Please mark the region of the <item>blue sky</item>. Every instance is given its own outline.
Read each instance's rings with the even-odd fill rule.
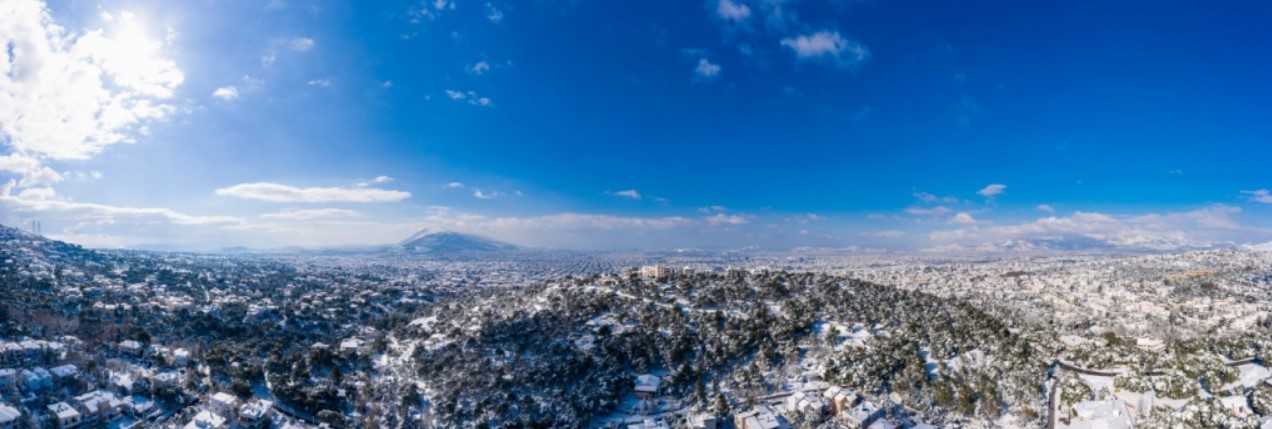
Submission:
[[[1272,5],[1254,2],[1217,8],[1202,4],[977,2],[922,6],[870,0],[728,0],[645,2],[557,1],[269,2],[9,1],[0,7],[0,41],[6,41],[0,91],[0,202],[0,223],[24,225],[39,219],[49,235],[98,247],[332,246],[391,243],[421,228],[473,232],[532,246],[576,248],[768,247],[819,246],[941,251],[995,250],[1014,240],[1092,240],[1114,246],[1162,246],[1272,240],[1272,143],[1268,112]]]

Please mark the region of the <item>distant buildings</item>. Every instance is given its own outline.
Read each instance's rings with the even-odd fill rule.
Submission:
[[[649,265],[640,267],[639,272],[640,276],[649,279],[658,280],[660,281],[669,278],[673,273],[671,268],[660,265]]]

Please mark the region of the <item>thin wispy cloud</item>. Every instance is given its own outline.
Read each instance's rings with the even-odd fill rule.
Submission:
[[[1000,195],[1005,192],[1007,186],[1002,184],[990,184],[977,191],[977,194],[983,197],[988,198],[993,198]]]
[[[456,101],[464,102],[471,105],[482,107],[488,107],[493,106],[493,100],[487,97],[481,96],[474,91],[464,91],[447,89],[445,92],[446,96],[450,99]]]
[[[265,219],[297,221],[304,221],[353,218],[360,216],[359,212],[347,209],[331,208],[323,208],[319,209],[306,209],[286,210],[260,215]]]
[[[612,195],[617,197],[629,199],[634,200],[641,200],[642,196],[638,190],[632,189],[624,190],[609,193]]]
[[[1272,204],[1272,193],[1267,189],[1259,189],[1255,190],[1241,191],[1242,194],[1247,196],[1248,200],[1253,202],[1265,204]]]
[[[740,22],[745,20],[751,16],[751,8],[745,4],[731,0],[719,0],[717,4],[716,11],[717,16],[727,21],[736,22]]]
[[[299,52],[307,52],[311,50],[315,47],[316,43],[314,39],[306,37],[298,37],[289,40],[286,45],[291,50]]]
[[[297,187],[274,183],[264,182],[246,183],[217,189],[213,192],[218,196],[282,203],[332,203],[336,202],[351,203],[376,203],[397,202],[407,199],[412,195],[408,192],[364,187]]]
[[[502,22],[505,16],[503,11],[491,2],[485,3],[486,13],[486,19],[492,23],[498,24]]]

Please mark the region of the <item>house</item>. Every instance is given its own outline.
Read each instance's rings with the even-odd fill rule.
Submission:
[[[347,338],[342,341],[339,346],[339,350],[340,354],[346,357],[351,357],[357,355],[364,342],[356,338]]]
[[[74,399],[78,406],[77,408],[81,416],[84,423],[92,424],[109,422],[121,416],[124,403],[113,393],[102,390],[95,390],[78,396],[77,395]]]
[[[217,392],[209,397],[209,408],[214,412],[228,419],[236,418],[239,405],[239,401],[235,396],[225,392]]]
[[[53,386],[52,374],[47,370],[41,367],[22,370],[21,375],[22,384],[27,391],[31,392],[44,390]]]
[[[801,414],[818,419],[824,417],[827,409],[826,402],[814,395],[808,395],[803,392],[796,392],[785,399],[784,403],[787,413]]]
[[[19,418],[21,417],[21,413],[15,408],[4,403],[0,403],[0,429],[13,429],[17,427]]]
[[[124,411],[129,415],[135,418],[139,418],[146,415],[155,409],[155,402],[140,396],[130,396],[124,400]]]
[[[144,350],[140,342],[133,340],[126,340],[120,342],[118,345],[118,349],[121,354],[132,356],[140,356]]]
[[[242,405],[239,409],[239,418],[243,427],[251,429],[256,429],[268,427],[273,410],[273,402],[262,399],[256,399]]]
[[[109,373],[109,383],[111,388],[123,395],[129,395],[138,390],[143,390],[134,376],[128,372],[115,372],[113,371]]]
[[[184,429],[219,429],[227,427],[226,419],[208,410],[202,410],[184,426]]]
[[[700,413],[690,417],[689,426],[692,429],[717,429],[718,423],[716,416],[706,413]]]
[[[67,364],[51,368],[49,371],[53,376],[53,380],[57,383],[66,383],[74,379],[78,374],[78,369],[73,365]]]
[[[47,406],[50,416],[54,419],[56,428],[61,429],[71,429],[79,427],[81,420],[81,414],[75,408],[64,402],[58,402]]]
[[[648,374],[637,375],[635,382],[635,395],[641,399],[649,399],[656,395],[660,386],[661,382],[660,378],[654,375]]]
[[[778,418],[776,413],[767,406],[759,406],[746,412],[741,413],[734,415],[734,424],[737,429],[786,429],[787,427]]]
[[[191,356],[191,352],[187,349],[183,348],[176,348],[171,351],[171,358],[168,362],[169,365],[180,367],[188,366]]]
[[[175,388],[181,384],[182,377],[180,373],[176,371],[169,370],[167,371],[160,372],[152,377],[152,384],[156,389]]]

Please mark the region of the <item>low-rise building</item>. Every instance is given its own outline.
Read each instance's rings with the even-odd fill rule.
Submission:
[[[123,340],[118,345],[118,349],[121,354],[132,356],[141,356],[144,349],[140,342],[133,340]]]
[[[69,364],[54,367],[49,370],[53,377],[53,380],[57,383],[65,383],[74,379],[79,373],[76,366]]]
[[[227,427],[227,419],[208,410],[202,410],[184,426],[184,429],[219,429]]]
[[[236,418],[239,405],[239,401],[235,396],[225,392],[217,392],[209,397],[209,409],[218,414],[231,420]]]
[[[40,367],[28,369],[22,370],[20,377],[25,390],[29,392],[41,391],[49,388],[53,386],[53,380],[52,375],[47,369]]]
[[[83,421],[90,424],[97,423],[105,423],[120,417],[123,409],[123,401],[118,398],[114,393],[103,390],[95,390],[78,396],[77,395],[74,399]]]
[[[81,414],[72,406],[64,402],[58,402],[47,406],[50,415],[54,422],[56,428],[61,429],[71,429],[79,427],[81,422]]]
[[[659,389],[661,383],[661,379],[655,375],[647,374],[643,374],[636,377],[634,389],[637,396],[642,399],[649,399],[656,395]]]
[[[786,428],[779,419],[774,411],[767,406],[759,406],[748,411],[734,415],[734,424],[737,429],[784,429]]]
[[[242,426],[246,428],[253,429],[268,427],[269,422],[273,412],[273,402],[262,399],[257,399],[243,404],[239,409],[239,418]]]

